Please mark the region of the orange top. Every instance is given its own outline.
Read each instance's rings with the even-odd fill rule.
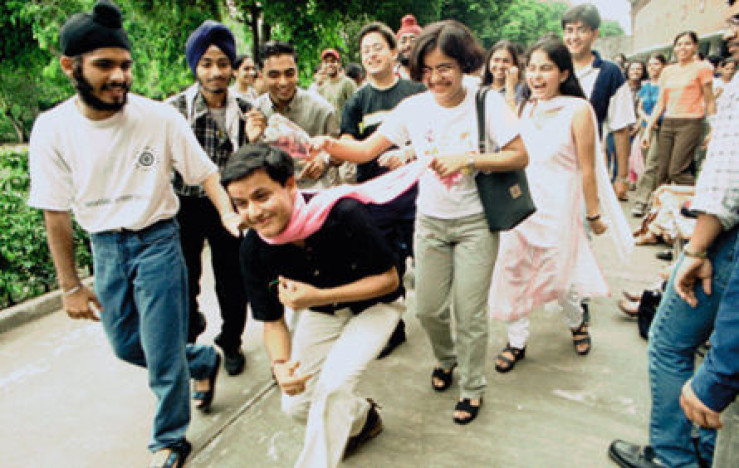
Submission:
[[[706,113],[704,97],[703,86],[712,83],[713,77],[712,67],[704,61],[698,60],[686,65],[674,64],[664,68],[660,78],[660,88],[666,92],[665,111],[664,116],[672,118],[702,118]]]

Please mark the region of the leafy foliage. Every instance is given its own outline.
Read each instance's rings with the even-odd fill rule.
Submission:
[[[0,309],[48,291],[55,287],[55,272],[47,244],[42,211],[29,207],[26,202],[29,188],[29,177],[27,149],[21,147],[0,149],[0,228]],[[88,238],[82,229],[75,225],[75,251],[78,267],[89,268],[92,264]]]
[[[599,29],[601,38],[602,37],[620,36],[624,35],[624,31],[621,26],[617,21],[611,20],[604,20],[601,24]]]

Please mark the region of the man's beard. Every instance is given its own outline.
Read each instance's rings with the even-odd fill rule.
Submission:
[[[397,59],[400,64],[404,67],[408,67],[410,62],[410,58],[401,53],[399,53]]]
[[[75,67],[73,71],[74,83],[81,100],[87,105],[95,110],[104,111],[120,111],[125,105],[127,101],[127,94],[130,89],[130,85],[124,82],[116,82],[104,84],[101,88],[101,91],[112,88],[118,87],[124,90],[123,96],[121,102],[108,103],[103,101],[93,94],[94,87],[90,83],[83,75],[80,67]]]

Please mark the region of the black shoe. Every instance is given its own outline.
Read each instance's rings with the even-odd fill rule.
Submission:
[[[224,351],[224,368],[228,374],[228,375],[232,376],[239,375],[244,370],[245,364],[245,357],[241,349],[238,349],[234,351]]]
[[[373,400],[368,398],[367,401],[369,402],[370,406],[365,423],[360,433],[355,436],[350,437],[347,442],[344,453],[344,458],[346,458],[353,454],[359,447],[381,433],[383,429],[382,421],[379,412],[377,411],[378,405]]]
[[[216,362],[211,374],[208,378],[210,386],[208,391],[197,391],[193,392],[192,398],[197,401],[196,406],[197,409],[204,413],[209,413],[214,396],[217,377],[220,368],[221,360],[220,355],[216,353]]]
[[[395,348],[406,341],[405,325],[403,320],[401,319],[398,323],[387,343],[380,353],[377,359],[381,359],[387,356],[393,352]]]
[[[672,261],[673,259],[673,251],[672,249],[668,249],[666,250],[660,251],[655,254],[656,258],[661,260],[668,261]]]
[[[611,444],[608,451],[611,459],[623,468],[649,468],[666,467],[656,457],[653,449],[649,446],[642,447],[638,445],[619,440],[615,440]]]
[[[163,464],[159,465],[150,464],[148,468],[179,468],[183,466],[187,457],[188,457],[192,450],[191,444],[186,440],[176,446],[168,447],[171,451],[168,457]]]
[[[199,335],[205,331],[207,324],[205,315],[201,311],[197,311],[189,317],[188,334],[187,343],[191,344],[195,343]]]

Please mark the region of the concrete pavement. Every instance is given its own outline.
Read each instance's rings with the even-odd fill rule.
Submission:
[[[622,289],[639,290],[653,282],[662,263],[654,258],[657,247],[638,247],[627,265],[619,263],[603,239],[595,239],[595,250],[611,286],[613,298],[592,301],[593,350],[586,358],[574,354],[570,334],[557,313],[541,309],[532,316],[532,334],[525,359],[510,374],[497,374],[490,359],[487,374],[489,387],[479,418],[468,426],[457,426],[450,420],[458,386],[440,394],[430,389],[429,376],[434,363],[426,337],[410,312],[406,316],[410,340],[389,357],[372,364],[359,390],[381,404],[385,431],[346,462],[347,467],[611,467],[605,450],[613,438],[646,442],[649,404],[645,353],[646,343],[639,338],[634,322],[622,317],[615,304]],[[147,445],[154,400],[146,385],[146,373],[114,358],[99,324],[69,320],[61,311],[0,334],[0,452],[1,467],[145,467],[148,460]],[[292,423],[279,409],[279,393],[271,382],[259,324],[249,321],[245,335],[247,367],[241,376],[220,375],[212,414],[202,415],[195,411],[188,436],[196,448],[188,467],[291,467],[301,448],[303,428]],[[200,297],[210,324],[202,342],[211,342],[220,324],[209,271]],[[505,344],[505,330],[501,323],[492,322],[489,353],[492,358]],[[408,300],[411,309],[414,299],[412,293]]]

